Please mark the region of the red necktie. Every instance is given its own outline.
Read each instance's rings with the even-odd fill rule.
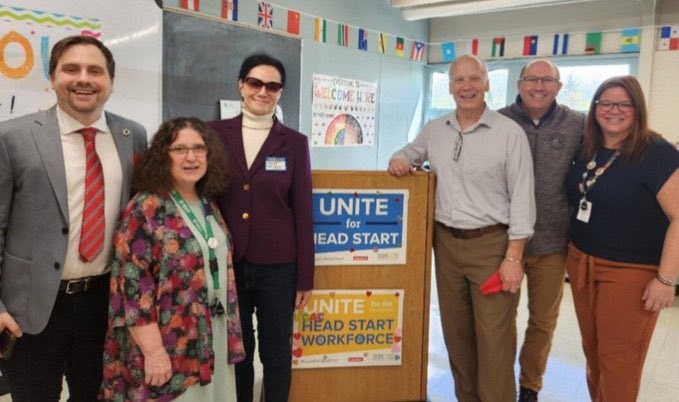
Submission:
[[[85,185],[84,206],[82,220],[82,227],[79,247],[80,259],[86,262],[91,262],[99,255],[103,248],[105,227],[104,196],[104,179],[102,166],[95,147],[95,136],[98,130],[94,128],[88,127],[77,131],[84,136],[86,155],[86,168]]]

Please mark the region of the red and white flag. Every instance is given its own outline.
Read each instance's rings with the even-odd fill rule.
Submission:
[[[185,9],[189,9],[195,11],[200,11],[200,0],[181,0],[180,3],[180,7]]]

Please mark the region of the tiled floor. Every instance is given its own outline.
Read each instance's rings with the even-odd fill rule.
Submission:
[[[585,378],[585,362],[569,284],[565,284],[564,298],[562,302],[560,316],[554,338],[553,346],[544,380],[544,387],[539,396],[540,402],[583,402],[590,401]],[[661,314],[653,338],[644,370],[641,390],[638,402],[679,402],[679,298],[675,298],[674,307],[664,310]],[[437,302],[436,287],[432,285],[432,300],[431,304],[428,388],[430,402],[455,402],[454,384],[441,331],[439,307]],[[519,345],[522,344],[528,313],[526,312],[525,283],[518,313]],[[518,379],[518,366],[516,366],[517,375]]]
[[[585,363],[569,285],[566,284],[559,321],[555,333],[553,347],[544,381],[544,387],[539,396],[541,402],[585,402],[589,401],[585,377]],[[672,307],[662,312],[656,328],[645,367],[639,402],[679,402],[679,297]],[[455,402],[454,385],[441,332],[439,311],[435,284],[432,290],[428,387],[429,401],[434,402]],[[522,297],[519,309],[519,346],[522,342],[527,314],[525,297]],[[256,400],[259,400],[259,389],[261,385],[261,365],[256,370]],[[11,402],[10,396],[1,396],[0,402]],[[67,401],[67,390],[64,390],[61,401]]]

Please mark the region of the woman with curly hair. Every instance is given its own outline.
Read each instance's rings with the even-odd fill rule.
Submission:
[[[213,131],[197,118],[174,118],[161,125],[135,174],[134,187],[138,192],[129,203],[123,214],[115,235],[110,291],[109,324],[105,343],[104,364],[103,399],[107,401],[235,401],[235,372],[233,365],[244,357],[236,289],[232,264],[232,244],[229,232],[212,197],[225,189],[229,179],[228,162],[222,146]]]

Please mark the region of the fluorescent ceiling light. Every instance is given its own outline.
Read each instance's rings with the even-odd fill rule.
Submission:
[[[395,8],[412,7],[417,6],[434,4],[438,3],[451,2],[451,0],[390,0],[390,5]]]
[[[545,6],[550,6],[585,2],[598,1],[596,0],[483,0],[441,5],[437,6],[418,6],[402,10],[403,19],[410,21],[430,18],[458,16],[521,9]],[[409,1],[414,2],[423,2],[423,0],[400,0],[400,2],[405,3]],[[438,0],[433,0],[433,2],[441,2]],[[433,3],[431,1],[426,3]]]

